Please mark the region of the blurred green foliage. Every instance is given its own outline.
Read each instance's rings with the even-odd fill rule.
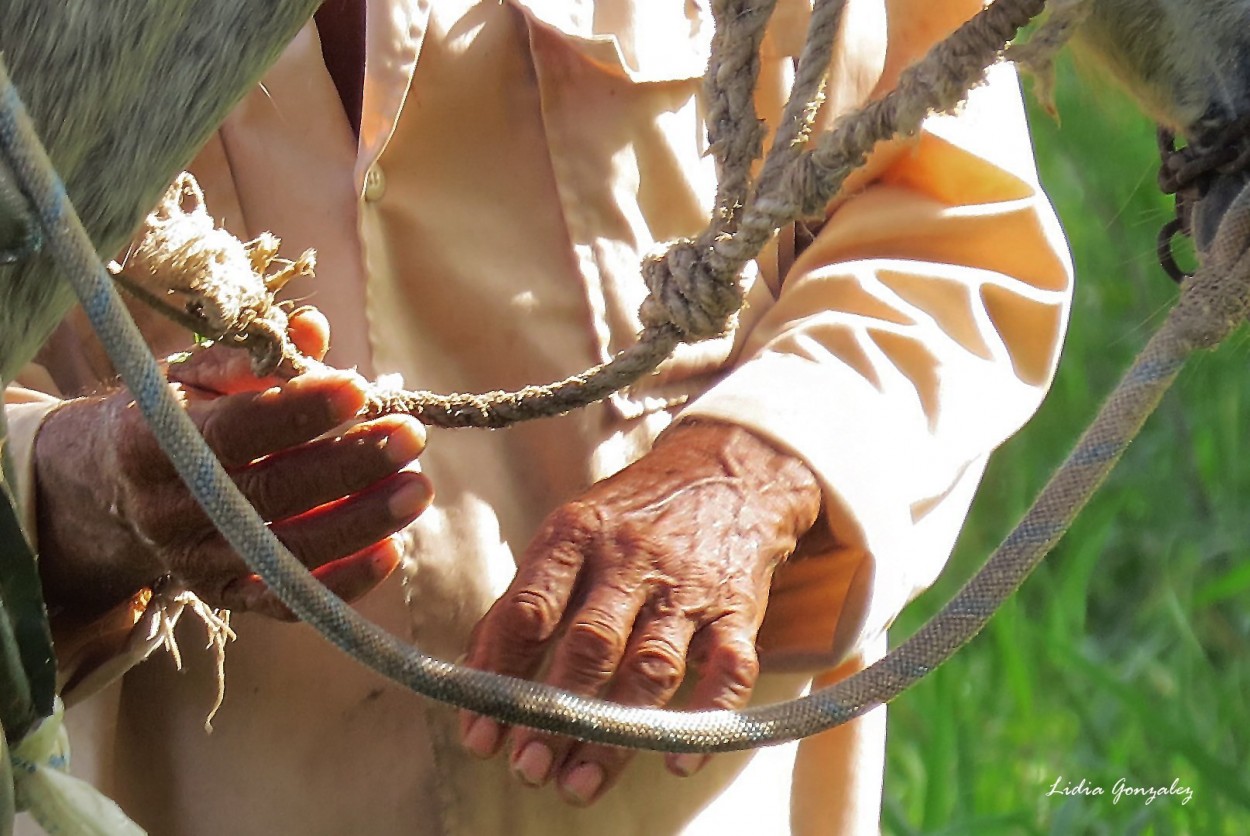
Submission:
[[[1250,834],[1250,544],[1250,341],[1243,327],[1218,351],[1194,359],[1119,468],[1051,556],[975,642],[891,707],[883,827],[888,834]],[[1155,234],[1172,207],[1154,184],[1158,161],[1153,128],[1120,95],[1061,61],[1057,96],[1061,125],[1029,103],[1042,180],[1064,223],[1076,263],[1077,289],[1064,357],[1051,394],[1033,422],[995,456],[952,562],[940,583],[905,612],[894,629],[895,640],[910,634],[952,595],[1004,536],[1072,443],[1177,294],[1154,258]],[[1182,785],[1193,790],[1192,800],[1112,797],[1119,779],[1141,787]],[[1048,794],[1057,779],[1064,785],[1102,786],[1103,796]]]

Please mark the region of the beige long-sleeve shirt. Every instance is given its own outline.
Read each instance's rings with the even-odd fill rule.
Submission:
[[[802,457],[822,481],[830,533],[813,539],[777,574],[759,643],[765,667],[757,702],[797,696],[817,670],[827,682],[879,656],[890,621],[943,567],[990,452],[1033,414],[1052,376],[1067,316],[1071,276],[1058,225],[1037,183],[1014,76],[1000,68],[957,117],[932,117],[918,139],[883,147],[833,202],[817,239],[791,264],[784,245],[770,248],[748,275],[747,306],[730,336],[684,349],[654,377],[586,411],[501,431],[434,431],[422,462],[439,496],[411,529],[404,569],[360,604],[367,617],[448,660],[462,654],[469,630],[508,583],[520,553],[547,511],[641,455],[672,420],[697,415],[743,424]],[[353,136],[311,25],[222,128],[194,165],[215,216],[243,237],[272,229],[290,253],[318,249],[318,279],[289,293],[322,309],[332,321],[332,362],[402,376],[408,387],[477,392],[557,379],[606,358],[636,336],[640,256],[705,224],[715,187],[697,96],[712,29],[704,2],[529,0],[370,0],[361,136]],[[883,710],[803,743],[719,758],[691,780],[668,776],[658,755],[642,755],[612,792],[591,810],[576,810],[510,779],[502,762],[469,759],[456,744],[455,715],[357,668],[305,628],[240,616],[227,660],[227,699],[208,737],[201,726],[215,695],[212,663],[183,642],[190,670],[179,676],[157,658],[71,711],[77,762],[153,833],[720,833],[871,833],[877,829],[884,744]],[[892,87],[900,70],[980,7],[978,0],[849,0],[823,118],[827,121]],[[758,106],[765,119],[778,114],[809,13],[804,0],[782,0],[765,46]],[[74,395],[108,373],[73,321],[58,333],[31,376],[56,395]],[[29,468],[30,438],[55,400],[17,389],[7,394],[14,450]],[[186,337],[152,320],[147,327],[157,352],[182,348]]]

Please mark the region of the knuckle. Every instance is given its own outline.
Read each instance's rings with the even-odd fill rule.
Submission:
[[[626,641],[625,634],[609,615],[602,611],[591,610],[580,614],[570,627],[566,635],[564,651],[568,661],[573,667],[586,672],[607,675],[613,671]]]
[[[576,500],[564,504],[551,513],[544,522],[540,539],[547,543],[564,542],[580,547],[587,545],[597,538],[603,526],[602,516],[594,505],[584,501]]]
[[[720,648],[712,654],[710,661],[711,673],[721,681],[726,692],[735,701],[744,700],[752,692],[760,672],[758,654],[753,643],[745,641],[735,641]]]
[[[561,615],[559,607],[551,597],[537,590],[527,588],[519,590],[510,596],[504,609],[502,619],[504,626],[523,642],[530,644],[538,644],[547,641],[554,633],[559,623]]]
[[[356,494],[394,472],[394,468],[387,468],[380,464],[385,458],[377,438],[367,433],[337,439],[324,447],[317,442],[310,442],[292,449],[303,455],[291,456],[285,451],[269,457],[264,471],[271,482],[271,492],[282,494],[286,505],[298,502],[297,496],[310,490],[314,484],[317,491],[327,496],[344,497]]]
[[[626,519],[614,523],[611,527],[611,533],[612,543],[623,553],[654,553],[658,552],[654,525],[644,524]]]
[[[632,555],[636,561],[646,561],[653,565],[660,565],[675,556],[689,553],[691,546],[670,531],[659,531],[652,522],[640,522],[629,520],[610,523],[611,549],[620,555]]]
[[[322,471],[317,479],[325,485],[328,492],[343,496],[348,496],[359,492],[377,483],[394,471],[379,465],[384,455],[376,446],[353,446],[344,455],[319,457],[316,462],[316,467]],[[295,480],[297,484],[306,480]]]
[[[662,638],[651,638],[641,643],[627,664],[629,673],[635,677],[644,688],[654,696],[668,695],[675,691],[683,681],[686,671],[685,657],[669,640]]]
[[[241,492],[267,521],[283,518],[297,512],[290,494],[289,487],[283,480],[271,478],[266,471],[257,471],[248,469],[232,475]]]

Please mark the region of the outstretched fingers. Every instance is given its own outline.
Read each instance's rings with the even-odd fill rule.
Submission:
[[[747,706],[759,676],[760,668],[755,638],[758,631],[758,619],[743,613],[734,613],[712,622],[700,632],[692,644],[691,655],[696,661],[698,672],[691,695],[684,708],[691,711],[719,709],[740,710]],[[689,777],[702,769],[711,756],[699,754],[666,754],[665,761],[670,772],[681,777]]]
[[[695,632],[695,622],[683,615],[671,615],[639,623],[622,657],[617,675],[604,696],[608,701],[628,706],[662,707],[668,705],[685,679],[687,671],[686,661],[691,640]],[[575,743],[567,739],[556,772],[559,792],[566,801],[577,806],[591,805],[614,784],[636,754],[635,750],[598,744]]]
[[[260,392],[243,392],[206,400],[191,400],[187,406],[188,413],[221,463],[228,469],[240,468],[262,457],[307,443],[351,419],[364,404],[365,394],[358,380],[346,373],[302,376],[281,387],[273,387]],[[128,397],[109,398],[116,459],[122,476],[136,486],[172,480],[175,474],[172,464],[164,454],[136,406]]]
[[[593,586],[586,600],[567,618],[567,628],[552,649],[552,662],[544,681],[551,686],[585,696],[597,696],[617,675],[639,612],[646,600],[647,591],[643,584],[619,583],[601,583]],[[537,787],[546,784],[563,762],[574,741],[566,738],[517,727],[512,734],[510,765],[513,772],[524,784]]]
[[[469,666],[519,678],[531,678],[542,664],[550,642],[560,625],[583,563],[582,548],[573,540],[565,539],[556,525],[548,525],[529,551],[512,584],[475,628],[466,659]],[[499,751],[507,730],[493,719],[462,711],[460,717],[462,742],[469,751],[480,757],[491,757]],[[546,559],[533,559],[539,553]]]
[[[343,435],[320,439],[301,446],[273,454],[232,473],[241,490],[266,520],[278,520],[302,514],[329,502],[354,494],[393,474],[413,461],[424,450],[425,430],[415,419],[404,416],[388,416],[349,428]]]
[[[399,566],[403,552],[400,537],[392,536],[353,555],[336,560],[313,571],[314,577],[340,598],[349,603],[353,602],[382,582]],[[256,574],[237,578],[223,591],[220,605],[230,610],[251,612],[279,620],[295,620],[296,616]]]
[[[399,557],[391,555],[397,546],[391,536],[412,522],[429,504],[434,493],[424,474],[402,471],[346,498],[329,503],[299,516],[271,524],[273,532],[293,554],[314,573],[335,581],[334,591],[349,600],[360,596],[368,587],[362,587],[367,580],[376,577],[375,584],[389,575]],[[205,527],[163,545],[169,569],[211,604],[245,611],[259,596],[251,587],[256,578],[243,560],[214,529]]]

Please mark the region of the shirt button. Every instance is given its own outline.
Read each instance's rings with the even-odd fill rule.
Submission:
[[[367,170],[364,183],[363,197],[368,202],[377,202],[384,196],[386,189],[386,180],[382,170],[378,164],[374,164]]]

